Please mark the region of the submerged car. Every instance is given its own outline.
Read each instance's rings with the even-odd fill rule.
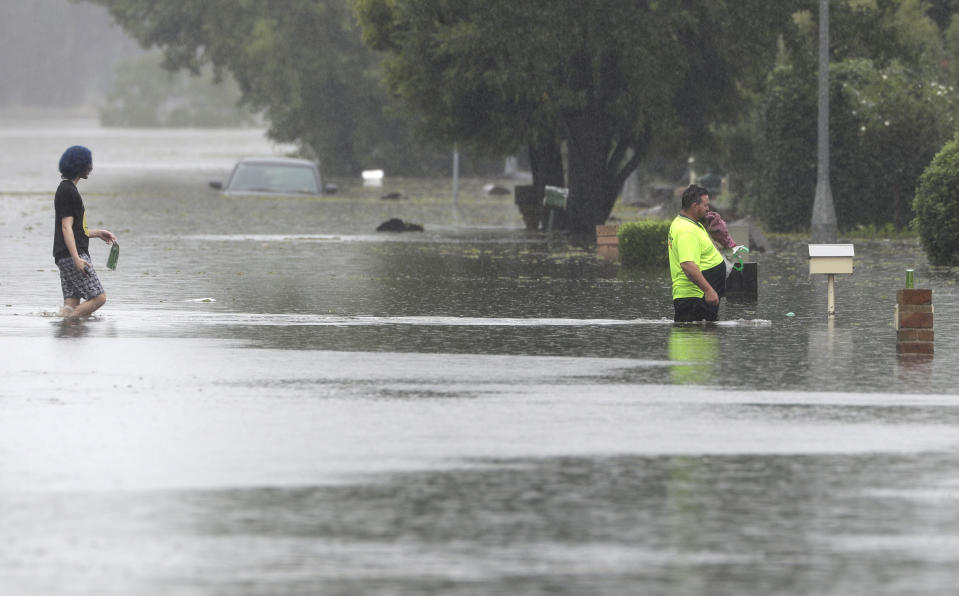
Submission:
[[[209,182],[212,188],[223,190],[225,194],[273,194],[296,195],[321,195],[324,188],[319,170],[314,162],[302,159],[286,158],[245,158],[236,164],[225,184],[218,181]]]

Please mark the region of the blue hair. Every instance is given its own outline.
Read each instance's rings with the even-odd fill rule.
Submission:
[[[92,154],[90,150],[83,146],[76,145],[68,148],[61,157],[59,163],[59,169],[64,179],[68,179],[72,180],[86,173],[92,169]]]

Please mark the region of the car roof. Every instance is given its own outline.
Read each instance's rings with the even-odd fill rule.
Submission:
[[[308,166],[312,167],[316,166],[315,162],[305,159],[278,157],[265,157],[263,158],[244,158],[239,160],[238,164],[251,164],[274,165],[287,165]]]

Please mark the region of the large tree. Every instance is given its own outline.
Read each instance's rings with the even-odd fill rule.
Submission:
[[[534,147],[558,147],[563,140],[567,150],[570,228],[584,232],[606,220],[628,175],[652,152],[683,156],[707,143],[715,124],[738,117],[745,89],[755,87],[774,62],[776,34],[787,25],[792,2],[769,3],[762,0],[685,0],[665,3],[652,0],[557,0],[547,3],[525,0],[355,0],[368,44],[389,54],[386,64],[389,87],[433,134],[449,140],[489,146],[524,141]]]
[[[428,171],[431,153],[411,150],[411,126],[383,110],[390,100],[380,81],[379,58],[363,45],[349,0],[285,0],[281,2],[234,0],[86,0],[106,7],[116,22],[145,46],[163,49],[166,68],[197,71],[207,62],[218,72],[230,71],[240,87],[244,102],[254,109],[263,111],[270,125],[269,135],[278,141],[299,142],[321,159],[327,172],[354,173],[365,167],[380,166],[395,171]]]

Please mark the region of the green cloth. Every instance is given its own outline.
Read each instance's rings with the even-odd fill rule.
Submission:
[[[703,225],[681,215],[675,218],[670,226],[668,238],[668,251],[671,277],[672,281],[672,298],[704,297],[704,293],[696,284],[687,277],[681,266],[682,262],[691,261],[697,265],[702,272],[723,262],[723,257],[716,248]]]

